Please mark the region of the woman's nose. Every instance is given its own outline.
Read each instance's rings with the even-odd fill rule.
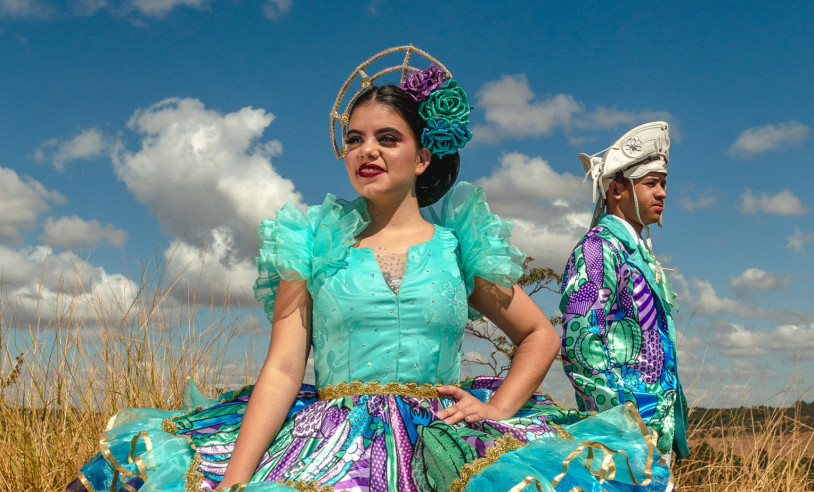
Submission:
[[[376,159],[379,155],[378,141],[374,140],[366,140],[363,145],[361,150],[363,154],[367,156],[371,159]]]

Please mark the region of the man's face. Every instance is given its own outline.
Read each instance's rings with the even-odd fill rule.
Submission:
[[[636,208],[632,192],[636,193],[642,225],[648,225],[658,222],[664,210],[666,195],[667,177],[665,173],[655,171],[634,180],[634,185],[632,191],[628,180],[624,179],[621,183],[616,181],[611,183],[609,191],[618,201],[620,210],[625,220],[632,224],[640,224],[636,212]]]

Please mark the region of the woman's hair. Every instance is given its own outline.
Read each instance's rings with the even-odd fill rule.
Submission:
[[[418,147],[421,148],[421,136],[426,125],[426,121],[419,114],[419,103],[399,87],[393,85],[373,86],[365,92],[354,102],[349,114],[353,113],[356,108],[369,103],[377,103],[385,105],[394,111],[405,120],[412,132]],[[440,157],[433,154],[430,163],[425,172],[418,176],[416,182],[416,193],[419,206],[424,207],[432,204],[439,200],[452,186],[456,180],[459,172],[460,158],[457,152]]]

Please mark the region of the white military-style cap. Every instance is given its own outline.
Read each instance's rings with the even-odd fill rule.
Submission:
[[[667,164],[669,160],[669,152],[670,142],[667,122],[657,121],[637,126],[626,133],[608,148],[593,155],[579,153],[579,158],[586,173],[586,180],[589,175],[593,181],[593,200],[597,202],[597,193],[604,202],[609,184],[621,170],[625,178],[636,179],[654,171],[667,173]]]
[[[593,155],[581,153],[578,156],[586,173],[586,178],[591,177],[593,184],[593,200],[596,204],[590,227],[595,227],[605,207],[606,195],[610,182],[620,173],[632,183],[633,179],[642,177],[651,172],[662,172],[667,175],[670,142],[668,124],[662,121],[656,121],[637,126],[626,133],[608,148]],[[634,194],[636,209],[638,215],[638,201]],[[647,232],[649,237],[649,229],[643,224]],[[663,224],[660,218],[659,225]]]

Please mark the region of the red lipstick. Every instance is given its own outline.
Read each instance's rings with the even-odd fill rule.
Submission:
[[[368,178],[376,176],[380,174],[384,173],[384,169],[378,165],[372,164],[364,164],[357,169],[357,175],[361,177]]]

